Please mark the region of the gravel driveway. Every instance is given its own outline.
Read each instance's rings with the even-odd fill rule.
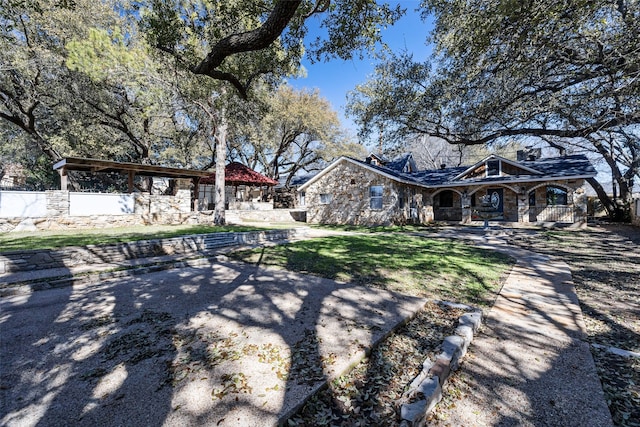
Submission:
[[[218,261],[199,268],[185,268],[88,285],[43,291],[0,299],[0,424],[12,426],[59,425],[220,425],[262,426],[274,424],[291,413],[305,398],[328,379],[337,376],[362,357],[364,350],[426,304],[424,299],[398,295],[383,290],[347,285],[323,279],[231,262],[222,257]]]

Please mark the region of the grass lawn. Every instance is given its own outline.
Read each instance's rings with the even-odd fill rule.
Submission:
[[[373,286],[425,297],[457,301],[485,307],[492,304],[501,285],[503,277],[511,268],[513,260],[505,255],[445,239],[430,239],[397,233],[374,233],[365,235],[334,236],[251,250],[234,252],[230,256],[244,261],[269,266],[273,266],[341,281]]]
[[[261,230],[260,228],[243,226],[226,226],[222,227],[209,225],[180,225],[174,226],[162,225],[154,226],[141,226],[121,228],[112,228],[81,230],[66,230],[27,232],[4,233],[0,234],[0,253],[19,250],[38,249],[54,249],[69,246],[78,246],[116,243],[165,238],[194,234],[203,234],[219,232],[236,232]]]

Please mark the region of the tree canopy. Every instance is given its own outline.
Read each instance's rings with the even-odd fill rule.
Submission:
[[[55,179],[49,166],[61,157],[71,155],[180,166],[210,168],[218,157],[215,150],[220,140],[220,125],[224,124],[234,138],[234,149],[253,150],[256,145],[251,139],[257,134],[241,124],[274,110],[273,103],[266,109],[261,99],[270,99],[283,77],[296,74],[305,51],[316,60],[337,56],[347,58],[380,42],[378,28],[392,22],[403,11],[369,0],[347,1],[154,1],[130,2],[123,0],[61,2],[52,0],[35,2],[6,1],[0,13],[0,58],[4,68],[0,76],[0,131],[5,139],[0,155],[2,165],[16,160],[25,165],[42,167],[47,180]],[[308,40],[305,48],[306,20],[322,16],[327,35],[325,39]],[[317,143],[327,135],[310,126],[304,135],[314,141],[313,150],[332,146],[337,129],[331,129],[331,144]],[[292,164],[312,163],[307,152]],[[337,126],[333,117],[327,129]],[[326,154],[310,156],[315,159],[326,158]],[[294,141],[301,145],[302,133]],[[234,94],[245,100],[237,103]],[[326,105],[324,114],[332,114]],[[231,90],[224,89],[231,82]]]
[[[348,59],[367,50],[372,50],[378,43],[382,43],[380,28],[393,23],[405,12],[398,4],[393,8],[386,3],[379,3],[374,0],[289,0],[285,1],[263,0],[195,0],[177,1],[152,0],[135,3],[141,17],[141,24],[151,45],[173,56],[185,67],[195,73],[231,83],[243,99],[247,97],[247,91],[254,80],[260,76],[268,76],[277,79],[296,72],[306,48],[310,57],[318,60],[336,57]],[[327,37],[318,37],[305,45],[305,37],[308,31],[307,20],[317,16],[321,17],[321,27],[326,29]]]
[[[398,53],[379,66],[373,78],[357,88],[351,96],[349,108],[367,133],[383,126],[391,135],[424,134],[467,145],[487,144],[507,138],[534,138],[546,145],[560,149],[592,152],[609,166],[620,191],[620,201],[608,197],[597,181],[592,184],[610,212],[621,215],[630,200],[633,181],[640,176],[640,7],[636,1],[596,0],[523,2],[507,0],[472,1],[426,0],[421,3],[425,13],[436,17],[431,39],[435,46],[434,56],[426,63],[415,62],[409,53]]]

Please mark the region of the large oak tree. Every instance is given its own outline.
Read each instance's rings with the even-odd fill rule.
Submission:
[[[356,90],[351,98],[350,109],[367,131],[383,125],[399,134],[424,134],[442,138],[455,144],[480,145],[511,138],[534,140],[558,149],[592,153],[609,167],[620,197],[610,197],[596,180],[589,180],[612,217],[623,218],[628,211],[634,181],[640,174],[640,7],[637,1],[621,0],[541,0],[526,2],[503,0],[474,1],[424,0],[422,6],[436,18],[431,36],[437,50],[430,62],[418,63],[408,54],[397,54],[379,67],[374,78]]]
[[[305,37],[307,33],[307,20],[319,16],[328,35],[308,43],[309,54],[316,59],[325,59],[333,57],[349,58],[366,48],[373,49],[380,41],[380,27],[393,23],[404,11],[398,6],[392,8],[386,4],[379,4],[374,0],[286,0],[222,0],[218,1],[186,0],[152,0],[136,3],[141,19],[141,24],[151,44],[175,58],[178,64],[196,74],[206,75],[214,80],[230,84],[241,99],[249,99],[252,86],[257,80],[278,83],[284,77],[296,73],[305,52]],[[214,221],[218,224],[224,223],[224,173],[226,137],[229,126],[225,104],[220,104],[215,120],[218,124],[216,162],[216,188]]]

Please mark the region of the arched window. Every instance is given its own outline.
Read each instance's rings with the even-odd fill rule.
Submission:
[[[547,188],[547,205],[567,205],[568,203],[567,191],[563,188],[556,186],[549,185]]]

